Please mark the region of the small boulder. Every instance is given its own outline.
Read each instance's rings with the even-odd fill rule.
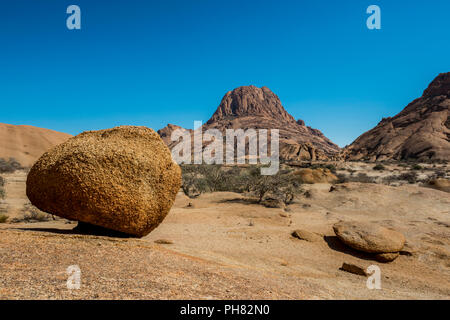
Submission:
[[[336,235],[339,239],[347,245],[357,250],[370,253],[392,253],[401,251],[405,243],[405,237],[400,233],[372,223],[358,222],[339,222],[334,225],[333,228]]]
[[[365,269],[357,265],[349,263],[345,263],[345,261],[340,269],[340,270],[344,271],[358,275],[364,276],[368,276],[368,274]]]
[[[382,262],[384,263],[393,261],[394,260],[398,257],[400,253],[399,252],[395,252],[393,253],[383,253],[375,254],[375,256],[374,256],[377,261]]]
[[[43,211],[65,218],[82,222],[140,237],[147,235],[161,223],[171,208],[181,184],[181,169],[172,159],[170,151],[156,132],[146,127],[122,126],[105,130],[84,132],[49,150],[33,165],[27,177],[26,190],[27,196],[34,205]]]
[[[426,186],[434,189],[450,193],[450,181],[449,179],[445,179],[439,178],[441,179],[433,179],[428,182]]]
[[[303,168],[294,172],[293,174],[299,177],[299,178],[302,182],[307,184],[324,183],[334,183],[338,181],[338,178],[327,168],[319,168],[315,169],[307,168]]]
[[[298,229],[297,229],[293,231],[291,235],[296,238],[307,241],[312,242],[317,242],[322,240],[322,237],[319,235],[315,233],[304,230]]]

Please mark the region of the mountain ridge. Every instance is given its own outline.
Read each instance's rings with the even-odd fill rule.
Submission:
[[[366,160],[373,161],[414,159],[419,161],[434,160],[450,160],[450,71],[438,75],[423,92],[422,96],[414,100],[395,116],[382,119],[375,127],[359,136],[356,140],[341,152],[345,160]]]

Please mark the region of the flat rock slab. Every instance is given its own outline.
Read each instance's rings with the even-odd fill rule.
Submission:
[[[293,231],[291,235],[296,238],[307,241],[312,242],[317,242],[322,240],[323,238],[319,235],[315,233],[300,229],[297,229]]]
[[[344,262],[340,270],[344,271],[358,275],[364,276],[368,276],[368,274],[365,268],[362,267],[354,264]]]
[[[375,255],[375,259],[380,262],[384,262],[382,263],[394,261],[399,255],[400,253],[398,252],[394,252],[396,253],[380,253]]]
[[[392,253],[401,251],[405,243],[405,237],[400,233],[372,223],[358,222],[339,222],[334,225],[333,228],[336,235],[339,239],[347,245],[357,250],[370,253]]]

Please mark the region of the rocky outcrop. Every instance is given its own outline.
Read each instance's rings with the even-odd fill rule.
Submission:
[[[414,159],[419,161],[432,160],[450,160],[450,72],[441,74],[433,80],[422,96],[410,103],[407,107],[394,117],[384,118],[376,127],[357,138],[350,146],[346,147],[342,154],[346,160],[367,160],[371,161],[392,160],[401,160]]]
[[[438,178],[436,179],[432,179],[425,184],[426,187],[429,187],[438,190],[450,193],[450,179]]]
[[[384,227],[369,223],[357,222],[339,222],[334,225],[333,229],[338,238],[347,245],[357,250],[369,253],[390,253],[399,252],[403,247],[405,243],[405,237],[399,232],[385,228]]]
[[[303,168],[298,170],[293,173],[295,175],[300,179],[302,183],[310,184],[321,183],[334,183],[338,181],[338,178],[327,168],[318,168],[314,169],[308,168]]]
[[[34,165],[29,172],[26,185],[26,193],[33,205],[46,212],[62,217],[140,237],[146,235],[160,224],[170,210],[181,183],[181,171],[177,164],[173,162],[169,150],[157,133],[151,129],[143,127],[123,126],[111,129],[85,132],[55,147],[43,155]]]
[[[300,229],[295,229],[291,234],[293,237],[298,239],[310,242],[319,242],[323,240],[323,237],[320,235],[316,233],[311,232],[306,230]]]
[[[389,262],[395,260],[399,255],[405,244],[406,239],[401,233],[372,223],[364,222],[340,222],[333,225],[333,229],[337,237],[346,245],[354,249],[365,253],[372,254],[373,259],[382,262]]]
[[[284,109],[279,98],[271,90],[266,87],[259,88],[254,86],[243,86],[228,92],[223,98],[218,108],[212,116],[202,128],[203,132],[209,129],[217,129],[222,132],[225,137],[225,129],[279,129],[280,149],[280,156],[281,160],[291,161],[306,160],[325,160],[331,158],[340,151],[340,148],[323,135],[319,130],[306,126],[303,120],[296,120]],[[169,125],[158,131],[158,132],[168,145],[172,148],[173,144],[170,139],[170,133],[181,127]],[[268,137],[268,143],[270,143],[270,134]]]

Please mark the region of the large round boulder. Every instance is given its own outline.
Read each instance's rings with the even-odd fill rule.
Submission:
[[[181,184],[181,171],[179,166],[173,161],[169,150],[157,133],[147,127],[122,126],[105,130],[84,132],[49,150],[34,164],[28,175],[26,193],[32,204],[44,211],[61,217],[102,227],[140,237],[148,234],[161,223],[169,211]]]
[[[372,223],[360,222],[338,222],[333,227],[334,231],[338,238],[347,245],[357,250],[370,253],[392,253],[399,252],[403,247],[406,241],[404,236],[400,233]]]

